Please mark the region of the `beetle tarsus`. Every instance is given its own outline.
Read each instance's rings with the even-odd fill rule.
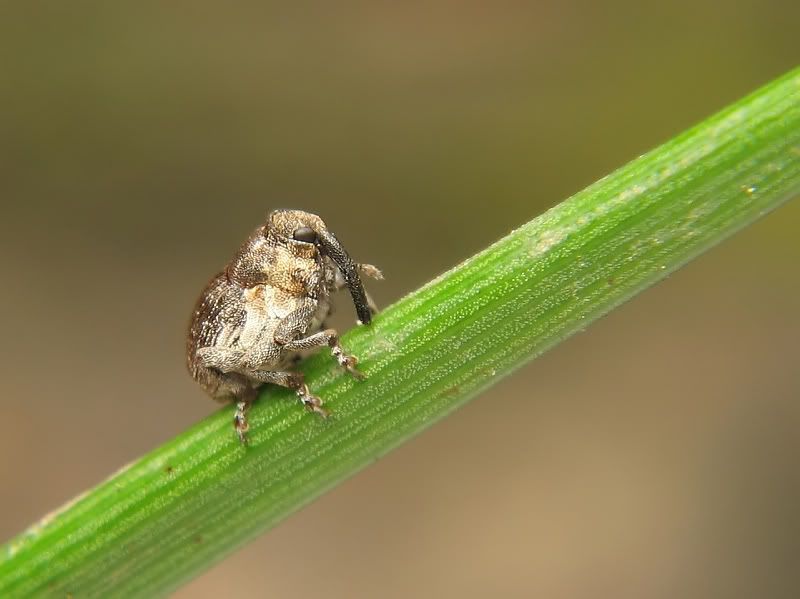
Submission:
[[[346,353],[339,343],[337,337],[332,343],[331,348],[331,352],[341,366],[352,376],[358,380],[363,380],[366,376],[356,368],[358,361],[357,357]]]
[[[251,402],[247,401],[238,401],[236,404],[236,410],[234,415],[233,424],[240,441],[243,445],[247,445],[247,433],[249,429],[249,423],[247,419],[247,414]]]
[[[308,410],[321,416],[326,419],[329,414],[328,410],[322,407],[322,399],[312,394],[307,386],[304,382],[296,391],[297,396],[303,404]]]

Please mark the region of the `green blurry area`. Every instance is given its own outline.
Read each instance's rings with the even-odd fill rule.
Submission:
[[[432,2],[424,3],[93,3],[13,2],[0,4],[0,263],[5,281],[0,299],[3,375],[0,414],[0,537],[5,538],[216,408],[183,371],[183,331],[197,292],[272,207],[296,207],[319,213],[357,259],[381,265],[388,279],[369,290],[385,306],[572,193],[798,64],[800,4],[774,1],[721,3],[700,0],[663,5],[635,3]],[[283,597],[483,597],[493,592],[505,597],[796,596],[800,483],[797,473],[800,378],[797,365],[800,205],[791,203],[523,370],[416,440],[331,493],[178,593],[179,597],[244,596],[266,592]],[[340,327],[354,319],[346,300],[339,303]]]

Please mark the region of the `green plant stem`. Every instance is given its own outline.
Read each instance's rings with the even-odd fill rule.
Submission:
[[[326,421],[304,411],[289,393],[270,387],[252,410],[250,446],[241,447],[231,427],[232,409],[220,410],[10,541],[0,555],[0,596],[151,597],[167,593],[435,421],[521,365],[663,277],[703,251],[800,192],[800,70],[795,70],[680,136],[622,168],[515,231],[486,250],[388,308],[368,327],[360,327],[344,337],[344,345],[361,358],[367,381],[357,382],[338,371],[329,355],[318,355],[304,364],[310,386],[324,398],[334,415]]]

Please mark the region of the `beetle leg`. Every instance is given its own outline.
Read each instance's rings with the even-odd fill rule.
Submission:
[[[325,418],[329,415],[329,411],[322,407],[322,399],[312,394],[307,386],[304,382],[296,391],[296,395],[307,409]]]
[[[299,372],[283,371],[253,370],[245,374],[252,379],[260,382],[274,384],[294,390],[298,398],[305,407],[310,411],[318,414],[323,417],[327,417],[329,413],[322,406],[322,399],[312,394],[304,381],[303,374]]]
[[[223,373],[236,372],[240,372],[242,364],[244,360],[245,352],[240,349],[227,348],[211,346],[200,348],[196,351],[196,358],[201,365],[207,368],[211,368]]]
[[[374,265],[368,264],[358,264],[357,268],[360,273],[375,280],[383,280],[384,278],[382,271]],[[335,272],[334,285],[334,289],[338,291],[346,286],[346,282],[344,276],[341,271],[337,268]],[[369,309],[372,314],[377,314],[379,310],[376,303],[369,293],[365,291],[365,295]]]
[[[288,351],[304,351],[325,345],[327,345],[331,348],[331,352],[341,366],[350,374],[359,380],[365,377],[356,367],[359,361],[355,356],[347,354],[340,344],[338,333],[333,329],[326,329],[304,338],[298,339],[285,343],[282,347]]]
[[[252,402],[245,400],[236,402],[236,410],[233,423],[240,440],[243,445],[247,445],[247,438],[246,434],[249,429],[249,424],[247,420],[247,412],[248,412]]]
[[[382,271],[377,267],[373,265],[369,264],[358,264],[358,268],[361,274],[362,274],[376,280],[383,280],[384,278]]]

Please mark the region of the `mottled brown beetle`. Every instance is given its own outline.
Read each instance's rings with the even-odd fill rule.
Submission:
[[[261,384],[270,383],[293,389],[302,403],[313,412],[327,417],[321,399],[311,393],[301,373],[288,370],[303,352],[326,345],[342,367],[358,379],[364,376],[356,369],[357,359],[343,351],[336,330],[324,328],[324,321],[331,311],[330,294],[344,286],[350,290],[360,324],[368,324],[375,309],[362,284],[359,273],[378,279],[382,278],[381,271],[372,265],[355,263],[317,215],[295,210],[275,210],[270,213],[265,224],[254,231],[222,272],[211,279],[199,298],[192,316],[187,339],[187,365],[192,376],[215,400],[237,403],[234,425],[242,443],[246,443],[247,412]]]

